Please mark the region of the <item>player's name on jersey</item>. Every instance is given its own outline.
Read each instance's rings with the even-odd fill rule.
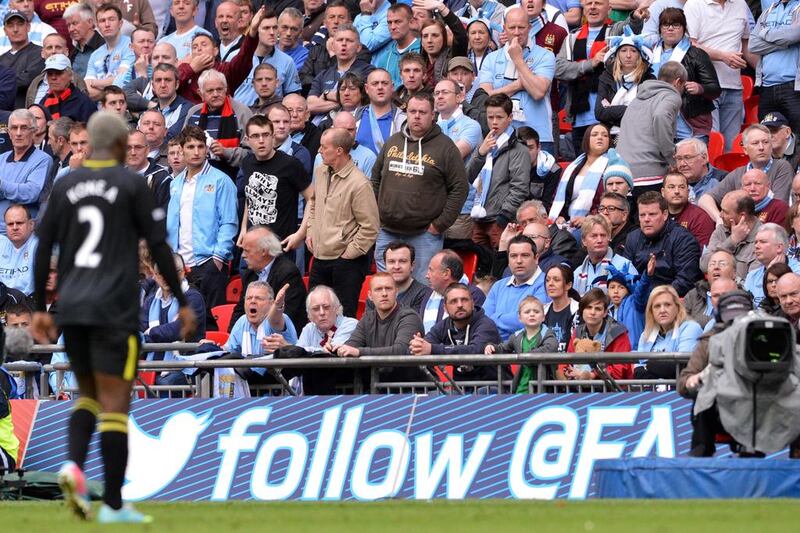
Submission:
[[[66,193],[67,197],[72,204],[76,204],[81,200],[89,196],[102,197],[110,203],[114,203],[119,192],[117,186],[108,188],[105,180],[99,179],[80,182],[71,187]]]

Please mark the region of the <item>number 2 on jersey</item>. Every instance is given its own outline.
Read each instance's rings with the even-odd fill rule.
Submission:
[[[78,208],[78,220],[81,224],[85,223],[89,223],[89,229],[85,239],[76,253],[75,258],[75,266],[83,268],[95,268],[99,266],[102,258],[102,254],[98,253],[96,249],[102,237],[104,229],[104,221],[103,214],[97,206],[87,205]]]

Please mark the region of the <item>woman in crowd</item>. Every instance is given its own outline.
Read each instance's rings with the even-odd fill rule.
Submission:
[[[763,290],[765,295],[758,308],[770,314],[778,314],[781,310],[777,293],[777,283],[780,277],[787,273],[792,272],[791,268],[783,262],[773,264],[767,268],[763,281]]]
[[[623,167],[627,170],[627,165],[614,150],[610,150],[610,133],[607,126],[598,123],[587,128],[582,143],[583,152],[563,172],[548,217],[561,226],[568,224],[574,229],[580,229],[584,216],[596,212],[603,190],[603,184],[606,172],[615,172]]]
[[[573,288],[573,273],[567,265],[559,264],[549,268],[546,273],[545,282],[546,293],[552,301],[544,306],[544,323],[554,335],[558,343],[558,352],[564,352],[571,337],[575,315],[578,310],[580,295]]]
[[[702,332],[702,327],[696,322],[690,319],[683,304],[674,288],[669,285],[662,285],[653,289],[650,294],[645,311],[645,327],[640,337],[637,352],[692,352]],[[669,379],[675,377],[675,364],[671,362],[648,361],[645,365],[636,369],[636,377],[643,379]]]
[[[472,62],[476,73],[478,73],[484,60],[490,53],[496,49],[496,45],[491,36],[490,30],[484,20],[473,20],[467,25],[468,39],[468,51],[467,56]]]
[[[677,120],[676,138],[680,140],[690,137],[697,137],[707,142],[712,123],[711,115],[714,108],[714,100],[721,94],[721,89],[714,65],[706,52],[700,48],[692,45],[687,30],[687,22],[683,9],[668,6],[659,16],[659,34],[661,39],[657,42],[653,50],[652,63],[653,74],[657,76],[661,66],[669,61],[678,61],[687,69],[688,79],[684,92],[682,108]]]
[[[350,112],[358,121],[365,107],[370,102],[366,93],[364,79],[356,73],[348,72],[342,76],[336,89],[340,108],[329,112],[325,118],[320,122],[319,127],[323,130],[330,128],[332,125],[333,119],[339,111],[345,111]]]
[[[629,352],[632,348],[626,327],[608,315],[609,303],[609,298],[601,289],[595,288],[587,292],[580,300],[578,311],[580,322],[576,328],[569,342],[567,353],[575,353],[575,345],[578,340],[585,339],[599,342],[599,351],[608,353],[621,352]],[[557,373],[558,379],[565,380],[578,380],[603,379],[596,365],[574,364],[559,365]],[[631,379],[633,375],[633,366],[629,363],[615,363],[606,365],[606,371],[612,379]]]
[[[468,51],[468,36],[463,24],[457,16],[445,6],[444,2],[436,0],[426,0],[426,9],[436,9],[444,22],[436,18],[422,23],[420,36],[423,55],[426,59],[428,65],[425,77],[425,86],[432,87],[442,79],[447,78],[447,68],[450,58],[458,56],[466,56]],[[452,33],[452,45],[448,45],[447,31],[445,27],[445,22]]]
[[[629,28],[625,27],[625,36],[609,37],[609,50],[606,62],[606,68],[599,78],[597,98],[599,105],[595,105],[595,114],[597,119],[611,128],[610,132],[613,137],[618,134],[621,121],[627,107],[636,97],[639,85],[643,82],[654,78],[650,70],[650,50],[644,45],[641,36],[631,34]]]

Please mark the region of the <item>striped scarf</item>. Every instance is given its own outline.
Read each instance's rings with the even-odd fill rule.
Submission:
[[[67,100],[72,95],[72,84],[58,95],[56,95],[51,89],[47,93],[44,101],[44,105],[54,121],[61,117],[61,104]]]
[[[236,148],[240,145],[237,119],[233,110],[230,96],[226,96],[220,115],[220,123],[216,139],[224,148]],[[203,103],[198,124],[199,127],[204,130],[207,128],[209,110],[207,104]]]
[[[567,199],[567,189],[573,189],[574,183],[578,170],[586,160],[586,155],[582,154],[566,168],[561,178],[549,215],[550,220],[555,220],[560,216],[564,206],[568,204],[568,212],[569,218],[573,218],[587,215],[590,211],[595,196],[608,162],[608,158],[604,156],[599,157],[588,170],[580,183],[580,187],[576,194],[572,191],[571,198]]]

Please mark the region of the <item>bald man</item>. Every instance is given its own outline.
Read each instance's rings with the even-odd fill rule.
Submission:
[[[374,152],[355,141],[351,150],[350,154],[357,168],[367,176],[371,176],[373,166],[376,160],[376,156]],[[355,138],[357,127],[356,121],[352,114],[346,111],[341,111],[337,113],[332,122],[332,127],[344,129]],[[318,152],[314,161],[315,174],[317,169],[322,163],[322,156]]]
[[[785,221],[790,206],[784,201],[774,197],[771,193],[768,175],[763,170],[757,169],[750,169],[742,177],[742,189],[746,191],[754,200],[756,214],[762,223],[772,222],[782,225]]]
[[[754,249],[755,237],[762,223],[755,214],[755,203],[750,195],[744,190],[736,190],[728,193],[722,199],[720,215],[721,221],[716,227],[700,262],[701,269],[706,270],[711,254],[718,249],[724,249],[733,254],[736,260],[736,274],[741,279],[745,279],[749,271],[760,266],[755,258]]]
[[[783,316],[790,320],[795,328],[798,329],[798,320],[800,320],[800,275],[792,272],[783,275],[778,281],[776,289]]]
[[[303,146],[308,150],[310,154],[316,154],[319,150],[322,131],[314,124],[310,120],[310,114],[306,99],[300,94],[293,93],[284,96],[282,103],[289,110],[290,116],[290,134],[293,141]]]
[[[710,302],[713,310],[713,314],[710,319],[705,325],[703,329],[704,333],[710,332],[716,324],[716,316],[720,297],[725,294],[739,289],[738,285],[733,279],[725,278],[719,278],[711,283],[709,293]]]

